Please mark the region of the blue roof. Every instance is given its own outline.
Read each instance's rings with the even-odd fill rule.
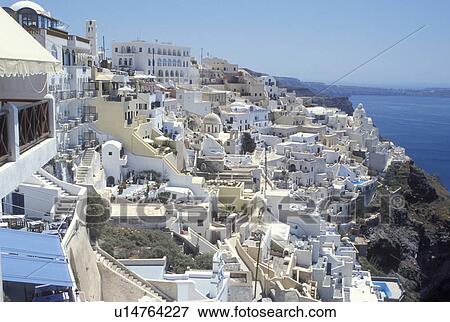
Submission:
[[[73,285],[68,263],[63,251],[60,241],[59,236],[49,235],[9,229],[0,229],[0,248],[3,278],[4,281],[38,284],[41,285],[46,284],[69,287]]]

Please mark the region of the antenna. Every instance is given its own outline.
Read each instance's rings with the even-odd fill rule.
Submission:
[[[203,48],[201,48],[201,57],[200,62],[201,68],[200,72],[201,70],[201,80],[202,84],[206,84],[205,83],[203,79],[204,75],[203,70]]]
[[[106,51],[105,42],[105,38],[106,37],[102,36],[102,40],[103,52],[103,60],[106,60]]]

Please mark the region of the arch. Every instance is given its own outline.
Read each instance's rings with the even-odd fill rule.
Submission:
[[[167,66],[167,61],[164,57],[163,62],[163,66]]]
[[[76,55],[75,50],[72,50],[72,65],[76,65]]]
[[[131,47],[129,46],[126,47],[126,52],[129,53],[131,52]]]
[[[296,168],[295,164],[290,164],[289,167],[289,172],[296,172]]]
[[[64,51],[63,64],[63,65],[67,65],[70,66],[71,60],[70,53],[69,49],[67,49]]]
[[[118,63],[119,66],[123,65],[122,64],[122,58],[119,58]]]
[[[171,59],[168,59],[168,66],[172,66],[172,64]]]
[[[179,56],[181,56],[181,51],[179,49],[177,52],[178,57]]]
[[[107,187],[113,187],[115,184],[115,178],[112,176],[108,176],[106,182]]]
[[[172,69],[170,72],[170,77],[174,77],[174,72]]]
[[[129,58],[129,65],[132,66],[132,60],[133,62],[132,58]]]
[[[169,72],[167,69],[165,72],[165,77],[169,77]]]
[[[179,72],[177,71],[179,70],[175,71],[175,77],[179,77]]]
[[[158,71],[158,76],[161,77],[165,76],[164,75],[164,72],[161,70]]]
[[[177,64],[178,67],[181,67],[181,61],[182,60],[178,59]]]
[[[163,55],[167,55],[167,51],[164,47],[163,51]]]
[[[176,59],[173,59],[172,62],[172,66],[175,66],[173,67],[177,66],[177,64]]]
[[[168,55],[172,55],[172,50],[170,49],[168,49]]]
[[[184,77],[184,72],[182,71],[180,71],[180,77]]]
[[[55,45],[53,45],[51,49],[51,53],[57,60],[58,58],[58,51]]]
[[[159,59],[158,57],[157,66],[161,66],[162,65],[162,61],[160,57]]]
[[[157,50],[157,54],[160,55],[162,54],[161,49],[162,48],[158,48]]]

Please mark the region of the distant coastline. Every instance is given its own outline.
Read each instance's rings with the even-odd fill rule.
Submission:
[[[398,88],[378,87],[364,86],[340,85],[330,85],[320,82],[314,82],[302,81],[298,78],[292,77],[276,76],[279,86],[287,88],[290,91],[295,90],[298,96],[315,96],[350,97],[356,95],[396,96],[409,96],[432,97],[443,97],[450,98],[450,88],[440,87],[418,88],[420,89]],[[244,68],[247,72],[257,77],[267,74]]]

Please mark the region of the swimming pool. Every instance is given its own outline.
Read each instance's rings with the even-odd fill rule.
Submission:
[[[373,283],[380,291],[381,292],[385,294],[385,297],[390,298],[392,297],[392,293],[389,287],[385,282],[379,281],[374,281]]]

